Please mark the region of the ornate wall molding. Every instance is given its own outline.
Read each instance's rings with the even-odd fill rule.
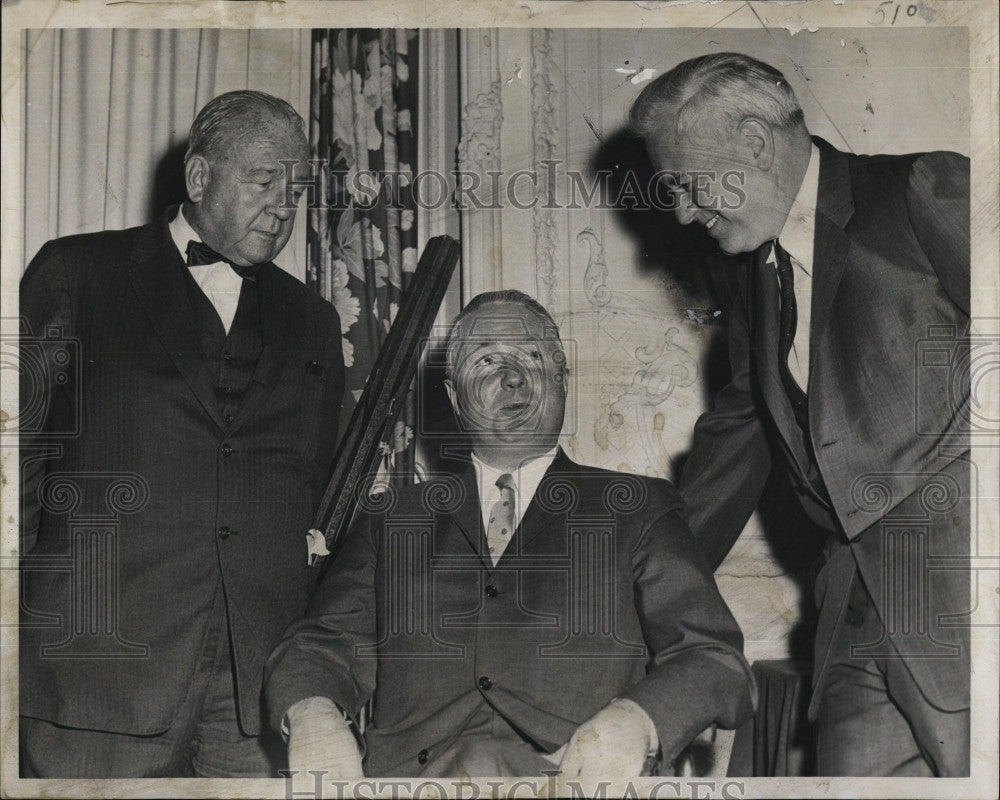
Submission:
[[[557,89],[553,76],[559,72],[553,53],[555,33],[550,27],[531,30],[531,59],[532,167],[542,179],[538,188],[538,201],[532,209],[532,222],[536,277],[536,297],[545,307],[554,308],[554,293],[559,270],[556,239],[557,229],[553,209],[555,205],[554,186],[546,178],[555,172],[543,167],[543,163],[556,161],[559,127],[556,115]]]
[[[501,83],[498,77],[485,92],[481,92],[464,104],[461,123],[462,134],[458,147],[458,156],[459,166],[462,171],[479,173],[485,175],[486,171],[497,169],[500,164],[501,127],[503,120],[503,107],[501,93]]]
[[[503,108],[499,50],[499,29],[461,29],[459,58],[461,117],[461,134],[457,150],[459,168],[466,176],[473,175],[480,179],[479,195],[488,194],[490,182],[486,173],[501,168],[501,132],[503,121]],[[476,208],[474,203],[465,203],[466,207],[460,207],[462,256],[462,305],[479,292],[497,289],[503,285],[502,273],[503,259],[501,212],[494,208]],[[467,180],[460,173],[456,180]]]
[[[665,440],[665,418],[658,408],[672,396],[677,388],[692,386],[699,376],[698,365],[689,351],[678,342],[680,330],[676,327],[663,328],[663,311],[650,308],[633,295],[616,292],[609,287],[609,271],[605,262],[603,243],[589,226],[577,234],[577,242],[590,248],[583,280],[586,298],[598,312],[596,327],[602,341],[613,344],[609,352],[601,344],[600,351],[613,353],[609,368],[601,365],[597,377],[601,400],[601,411],[594,425],[594,439],[601,449],[628,450],[628,440],[637,436],[646,465],[661,470],[670,462]]]

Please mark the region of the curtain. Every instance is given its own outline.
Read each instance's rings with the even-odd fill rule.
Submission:
[[[50,29],[25,31],[24,173],[24,265],[51,237],[134,226],[156,219],[166,206],[184,199],[183,161],[188,129],[198,110],[214,96],[233,89],[259,89],[287,100],[308,120],[309,32],[296,30],[142,29]],[[305,227],[300,220],[289,244],[276,261],[291,273],[304,278]]]
[[[348,390],[357,401],[399,307],[417,263],[416,205],[412,185],[417,149],[415,130],[417,95],[418,38],[416,29],[336,29],[313,31],[310,136],[313,159],[320,165],[322,199],[310,209],[307,237],[307,282],[334,304],[341,318]],[[383,450],[383,465],[401,480],[409,480],[414,470],[415,397],[412,388]]]

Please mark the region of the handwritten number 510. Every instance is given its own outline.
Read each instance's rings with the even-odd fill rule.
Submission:
[[[885,0],[878,5],[869,21],[870,25],[881,25],[885,23],[888,18],[888,13],[891,13],[890,26],[895,24],[902,6],[894,0]],[[912,17],[916,15],[918,11],[918,6],[910,4],[905,7],[905,13],[907,17]]]

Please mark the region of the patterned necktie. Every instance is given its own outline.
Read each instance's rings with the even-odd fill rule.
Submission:
[[[497,479],[496,484],[500,491],[500,500],[495,503],[491,509],[487,534],[487,546],[491,561],[495,566],[503,553],[514,531],[515,523],[515,513],[514,509],[515,497],[513,476],[509,473],[504,473]]]
[[[790,257],[775,239],[774,246],[780,290],[780,320],[779,343],[779,372],[783,385],[791,403],[797,423],[804,430],[808,430],[807,405],[807,397],[792,376],[788,364],[788,358],[795,335],[797,323],[797,310],[794,291],[794,276]]]
[[[254,279],[260,265],[243,266],[235,264],[202,242],[193,240],[189,240],[187,247],[187,266],[198,266],[222,262],[228,264],[240,277]]]

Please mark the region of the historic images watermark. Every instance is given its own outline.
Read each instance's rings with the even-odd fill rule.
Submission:
[[[657,779],[624,782],[563,780],[554,772],[543,777],[512,780],[441,779],[437,780],[376,779],[353,782],[327,779],[325,770],[310,770],[306,776],[283,770],[286,800],[372,800],[376,798],[391,798],[395,800],[439,800],[444,797],[459,800],[512,800],[537,797],[582,799],[587,798],[646,798],[664,800],[742,800],[746,795],[746,783],[736,780],[689,780]]]
[[[601,169],[588,172],[567,168],[563,162],[553,159],[539,161],[535,169],[474,171],[458,170],[447,173],[431,170],[415,171],[333,170],[325,159],[312,159],[307,163],[285,160],[285,207],[296,207],[304,194],[309,208],[359,209],[368,210],[380,204],[404,209],[409,201],[422,209],[454,208],[461,211],[499,210],[505,208],[520,210],[542,209],[653,210],[673,213],[683,201],[682,194],[701,208],[716,211],[734,210],[745,204],[744,174],[741,170],[675,172],[662,170],[646,173],[631,169]]]

